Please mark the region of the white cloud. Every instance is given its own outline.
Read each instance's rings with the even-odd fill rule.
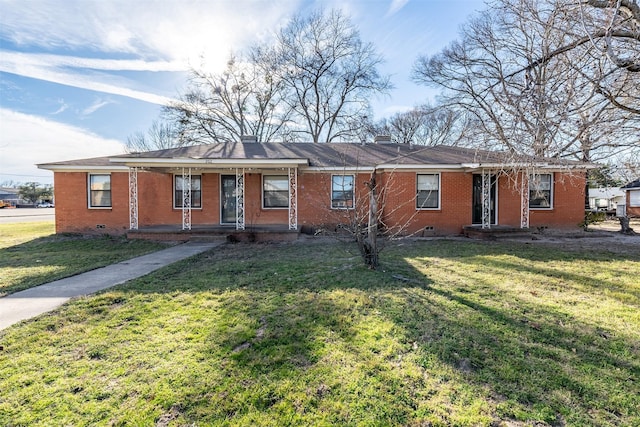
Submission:
[[[409,1],[410,0],[392,0],[390,5],[386,16],[390,16],[393,15],[401,10]]]
[[[2,61],[0,61],[0,71],[13,74],[79,88],[128,97],[160,105],[165,105],[169,102],[170,98],[140,90],[130,88],[134,83],[128,79],[85,69],[74,69],[63,66],[50,66],[36,56],[25,54],[16,54],[6,55],[2,51]],[[110,63],[106,60],[105,65]]]
[[[0,170],[0,181],[14,180],[24,182],[30,180],[34,180],[42,182],[51,182],[52,175],[48,172],[36,168],[35,164],[119,154],[126,152],[124,144],[116,140],[103,138],[83,129],[35,116],[19,113],[11,110],[0,108],[0,157],[2,161],[2,166]]]
[[[49,114],[54,115],[56,115],[61,113],[67,110],[69,106],[67,105],[63,98],[58,100],[59,107],[57,110]]]
[[[85,115],[90,115],[101,108],[107,105],[115,103],[113,102],[115,101],[108,100],[96,99],[91,105],[83,110],[81,114],[87,116]]]
[[[62,2],[46,0],[0,0],[0,7],[3,11],[0,37],[13,42],[22,53],[0,49],[0,71],[74,87],[124,96],[164,106],[171,100],[166,97],[143,90],[140,82],[99,71],[185,71],[191,66],[200,66],[203,57],[209,69],[222,70],[230,53],[269,36],[281,21],[297,9],[301,0],[274,0],[267,2],[251,0],[219,1],[212,2],[204,0],[186,1],[115,0],[101,1],[66,0]],[[32,53],[43,50],[50,53]]]
[[[67,67],[72,68],[81,68],[110,71],[183,71],[189,69],[186,64],[174,61],[145,61],[147,60],[89,58],[65,55],[60,55],[36,53],[22,53],[5,50],[0,49],[0,54],[3,62],[14,64],[13,66],[34,67],[63,68]]]
[[[3,0],[0,5],[3,11],[3,22],[0,35],[22,46],[36,46],[52,51],[62,47],[69,49],[117,54],[128,54],[147,59],[162,59],[171,61],[194,62],[200,55],[211,56],[226,55],[231,48],[243,48],[247,42],[265,37],[285,17],[297,9],[301,0],[284,0],[258,1],[253,0],[183,1],[116,0],[102,1],[67,0],[63,2],[42,0]]]

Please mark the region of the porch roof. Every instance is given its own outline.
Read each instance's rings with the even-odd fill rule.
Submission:
[[[640,178],[639,178],[634,181],[628,183],[624,186],[620,188],[625,191],[627,190],[640,188]]]

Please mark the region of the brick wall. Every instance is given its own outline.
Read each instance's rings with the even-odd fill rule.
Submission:
[[[54,177],[56,204],[56,233],[70,232],[122,234],[129,228],[128,199],[128,173],[111,173],[112,201],[112,206],[124,206],[119,209],[101,208],[89,209],[88,204],[88,172],[55,172]]]
[[[530,210],[530,227],[543,227],[567,229],[578,228],[580,223],[584,221],[585,209],[585,174],[580,172],[572,173],[563,173],[555,172],[553,178],[554,183],[553,200],[553,208],[546,210]]]
[[[440,177],[440,206],[436,209],[416,209],[417,179],[416,172],[395,172],[386,175],[382,180],[384,188],[384,221],[391,227],[404,227],[403,234],[430,235],[449,235],[461,233],[464,225],[471,224],[472,216],[472,174],[459,172],[441,172]]]
[[[630,203],[630,199],[632,191],[640,191],[635,189],[633,190],[629,190],[625,192],[626,213],[628,217],[630,217],[635,218],[640,217],[640,207],[632,207]]]
[[[389,228],[406,234],[427,235],[446,235],[461,234],[463,226],[472,224],[472,196],[473,174],[462,172],[441,172],[440,207],[432,210],[416,210],[416,172],[395,172],[383,173],[377,175],[383,209],[383,220]],[[112,209],[88,209],[87,172],[55,172],[56,201],[56,229],[58,233],[69,232],[122,234],[129,228],[128,172],[111,172]],[[356,210],[331,209],[331,173],[314,173],[298,174],[298,225],[331,226],[352,221],[355,215],[362,224],[367,222],[368,195],[365,183],[370,177],[368,173],[357,174],[355,178]],[[584,213],[584,174],[554,173],[553,210],[531,210],[530,223],[532,227],[575,228],[582,221]],[[182,210],[173,208],[173,175],[141,171],[138,175],[138,221],[140,227],[162,224],[182,225]],[[263,209],[262,204],[262,174],[250,173],[245,176],[245,222],[247,226],[267,224],[288,224],[288,209]],[[220,224],[220,174],[202,174],[202,209],[192,209],[192,225]],[[513,187],[513,181],[503,176],[498,181],[498,224],[518,227],[520,223],[520,194]]]
[[[356,220],[362,222],[367,215],[368,203],[368,194],[364,183],[370,179],[369,173],[352,174],[354,178],[355,210],[347,209],[331,209],[331,195],[332,173],[306,173],[298,175],[298,225],[322,226],[332,228],[339,224],[347,224]]]

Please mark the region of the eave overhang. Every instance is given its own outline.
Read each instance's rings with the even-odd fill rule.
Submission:
[[[376,167],[376,169],[381,170],[401,170],[405,171],[422,170],[461,170],[461,164],[390,164],[381,164]]]
[[[83,165],[54,164],[37,164],[36,166],[40,169],[48,170],[56,172],[101,172],[122,171],[126,171],[130,168],[128,166],[118,165],[99,166]]]
[[[480,171],[484,169],[509,171],[528,170],[543,170],[554,171],[577,170],[588,170],[597,168],[598,166],[594,164],[588,163],[567,164],[542,162],[536,163],[464,163],[459,166],[468,172]]]

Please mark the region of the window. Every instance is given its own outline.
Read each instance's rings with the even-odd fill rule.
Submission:
[[[183,208],[183,195],[187,188],[187,181],[180,175],[174,175],[174,208],[179,209]],[[197,175],[195,176],[191,176],[191,208],[201,208],[201,176]]]
[[[552,208],[552,174],[538,174],[529,176],[529,207],[532,208],[548,209]]]
[[[111,189],[111,176],[108,174],[89,174],[89,208],[109,208],[112,206]]]
[[[289,184],[287,176],[277,176],[273,175],[271,176],[263,175],[263,204],[264,208],[289,208]]]
[[[639,207],[640,205],[640,190],[629,190],[629,206],[632,207]]]
[[[332,181],[331,207],[335,209],[352,209],[354,206],[354,175],[333,175]]]
[[[439,209],[439,174],[417,174],[417,186],[416,209]]]

